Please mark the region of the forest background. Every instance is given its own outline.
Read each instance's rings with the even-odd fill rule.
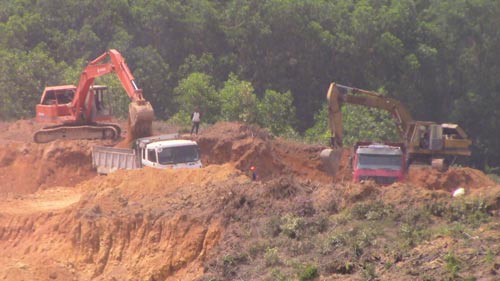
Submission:
[[[109,49],[117,49],[125,58],[147,100],[151,101],[158,119],[184,124],[189,124],[189,113],[196,106],[200,106],[207,124],[223,120],[256,123],[281,136],[326,144],[328,136],[325,94],[331,82],[377,91],[402,101],[412,112],[414,119],[459,123],[473,140],[473,155],[466,164],[500,174],[500,147],[500,58],[497,54],[500,47],[500,1],[492,0],[262,0],[100,0],[3,0],[0,11],[0,120],[33,118],[35,108],[45,85],[76,84],[80,74],[87,63]],[[384,140],[397,138],[394,122],[387,112],[353,106],[344,106],[346,143],[362,139]],[[116,115],[125,117],[129,100],[114,75],[99,78],[98,83],[109,85],[111,92],[110,101]]]

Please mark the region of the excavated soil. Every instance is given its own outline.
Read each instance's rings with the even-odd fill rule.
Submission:
[[[332,179],[326,173],[321,166],[319,155],[324,146],[319,146],[307,145],[285,141],[271,136],[267,131],[251,125],[232,123],[219,123],[206,130],[200,135],[194,138],[199,144],[202,154],[202,162],[206,165],[228,163],[233,163],[236,168],[242,171],[249,171],[251,166],[255,166],[258,177],[264,180],[273,178],[279,175],[288,174],[303,178],[312,179],[323,182],[332,182]]]
[[[74,142],[63,142],[58,141],[47,144],[40,145],[32,143],[11,143],[0,146],[0,194],[9,193],[16,193],[20,194],[33,193],[40,189],[45,189],[49,187],[60,186],[71,187],[80,182],[94,177],[96,173],[92,170],[91,163],[91,143],[78,141]]]
[[[32,120],[20,120],[13,122],[0,121],[0,144],[3,144],[15,142],[20,142],[24,143],[31,142],[33,133],[37,130],[43,127],[43,125],[37,123]]]
[[[470,168],[453,168],[444,174],[424,168],[412,168],[407,182],[381,187],[371,183],[352,184],[348,166],[349,150],[344,151],[340,173],[333,179],[323,172],[318,155],[324,147],[291,142],[280,139],[257,127],[238,123],[219,123],[207,128],[197,136],[184,136],[196,140],[200,147],[204,168],[191,170],[160,170],[147,168],[133,171],[121,171],[105,176],[97,176],[90,163],[92,145],[117,145],[95,141],[60,141],[42,145],[30,143],[31,136],[38,126],[29,119],[10,123],[0,121],[0,249],[0,280],[210,280],[274,280],[280,277],[267,266],[269,250],[280,246],[262,240],[270,228],[273,239],[287,239],[283,226],[272,228],[273,220],[293,215],[309,220],[332,216],[366,201],[379,200],[403,210],[412,204],[422,205],[437,200],[451,200],[451,192],[460,186],[466,189],[466,196],[485,196],[490,199],[485,203],[491,216],[497,216],[500,205],[500,187],[481,172]],[[453,240],[447,236],[438,238],[428,245],[421,245],[408,252],[397,266],[411,268],[423,263],[419,255],[429,262],[442,259],[442,255],[436,254],[443,245],[453,245]],[[279,252],[277,266],[298,263],[294,258],[302,257],[311,261],[320,259],[324,253],[313,256],[300,256],[312,247],[302,232],[297,232],[286,252]],[[350,276],[344,273],[346,262],[341,262],[341,268],[330,271],[326,265],[320,267],[319,280],[361,280],[365,271],[362,264],[355,264]],[[396,280],[400,270],[396,267],[389,268],[381,262],[376,268],[378,273]],[[498,235],[494,228],[486,228],[478,235],[496,243]],[[343,260],[356,258],[343,252],[325,258]],[[249,166],[256,166],[258,181],[252,181],[249,176]],[[170,129],[157,125],[154,133],[172,133]],[[376,255],[367,251],[360,258],[375,259]],[[428,270],[437,277],[444,273],[429,266]],[[250,252],[243,262],[236,253]],[[480,276],[493,281],[489,272]],[[266,264],[252,263],[265,258]],[[491,269],[477,266],[476,271]],[[286,253],[290,260],[283,260]]]
[[[482,172],[478,170],[470,168],[454,167],[443,173],[439,172],[428,167],[416,167],[410,169],[409,176],[409,181],[415,185],[424,187],[433,190],[440,189],[448,191],[453,191],[460,187],[468,189],[477,189],[486,186],[490,186],[495,184],[491,179]]]
[[[105,178],[96,178],[82,183],[71,190],[54,190],[51,195],[44,192],[20,198],[11,198],[2,203],[0,238],[5,260],[16,261],[14,265],[0,269],[0,276],[4,275],[4,280],[23,275],[40,280],[126,280],[131,277],[146,277],[150,280],[185,280],[203,273],[201,264],[205,255],[217,242],[221,232],[219,219],[212,215],[222,199],[228,179],[235,183],[247,178],[230,167],[211,166],[196,172],[188,170],[179,171],[146,169],[128,172],[118,172]],[[222,195],[206,201],[206,193],[217,193]],[[48,272],[43,267],[48,260],[55,267]]]

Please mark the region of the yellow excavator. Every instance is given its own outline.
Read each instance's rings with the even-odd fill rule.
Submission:
[[[434,168],[444,172],[457,156],[471,156],[470,146],[472,142],[463,129],[456,124],[445,123],[439,124],[429,121],[415,121],[405,106],[397,100],[372,91],[331,83],[327,94],[328,108],[328,121],[331,133],[330,141],[332,148],[323,150],[320,157],[327,171],[334,175],[338,171],[343,143],[342,113],[341,108],[343,103],[347,103],[386,110],[391,113],[394,118],[402,140],[406,148],[406,164],[419,163],[430,164]]]

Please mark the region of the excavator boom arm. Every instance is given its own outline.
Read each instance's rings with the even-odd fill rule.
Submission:
[[[94,97],[86,98],[89,94],[91,95],[90,87],[93,85],[95,78],[114,72],[119,79],[123,87],[132,101],[144,101],[142,90],[138,88],[134,80],[134,78],[124,59],[117,50],[112,49],[90,62],[82,72],[80,78],[75,94],[75,98],[73,100],[73,107],[75,111],[75,116],[78,120],[81,115],[81,111],[85,108],[84,104],[87,100],[92,103]],[[86,116],[88,116],[92,105],[90,104],[86,106]],[[105,61],[109,56],[109,61]]]
[[[331,83],[327,95],[329,115],[329,123],[331,134],[331,143],[333,147],[342,147],[343,132],[341,107],[344,102],[363,106],[381,109],[389,111],[396,120],[397,125],[401,135],[404,138],[408,131],[413,120],[410,113],[405,106],[395,99],[384,96],[375,92],[360,89],[341,85],[335,83]],[[359,95],[351,95],[353,94],[361,94]]]
[[[343,127],[342,122],[341,103],[339,99],[341,95],[335,83],[331,83],[327,94],[328,108],[328,122],[330,129],[331,136],[330,141],[331,146],[335,148],[343,146]]]

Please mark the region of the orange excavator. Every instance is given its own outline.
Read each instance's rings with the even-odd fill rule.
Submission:
[[[42,123],[51,123],[56,125],[45,127],[34,133],[33,138],[36,143],[46,143],[58,139],[116,139],[120,137],[121,131],[120,127],[116,124],[104,122],[111,120],[111,112],[105,103],[105,96],[106,86],[94,85],[94,79],[112,73],[116,74],[131,100],[129,107],[128,134],[134,138],[146,137],[151,135],[152,123],[154,116],[154,112],[150,103],[144,99],[142,91],[136,84],[133,76],[121,54],[117,50],[111,49],[90,62],[82,72],[77,86],[67,85],[46,87],[42,95],[40,103],[36,105],[36,121]]]
[[[387,97],[375,92],[360,89],[341,85],[335,83],[331,83],[327,95],[329,117],[328,118],[331,135],[331,144],[332,148],[323,150],[320,156],[326,169],[333,175],[337,172],[340,160],[343,141],[342,113],[341,108],[343,103],[346,103],[381,109],[390,112],[395,120],[402,141],[406,149],[406,163],[409,165],[413,163],[421,163],[433,165],[432,167],[442,171],[447,169],[448,165],[458,156],[470,156],[471,152],[469,147],[472,143],[463,129],[456,124],[445,123],[439,124],[429,121],[415,121],[405,106],[400,102],[392,98]]]

